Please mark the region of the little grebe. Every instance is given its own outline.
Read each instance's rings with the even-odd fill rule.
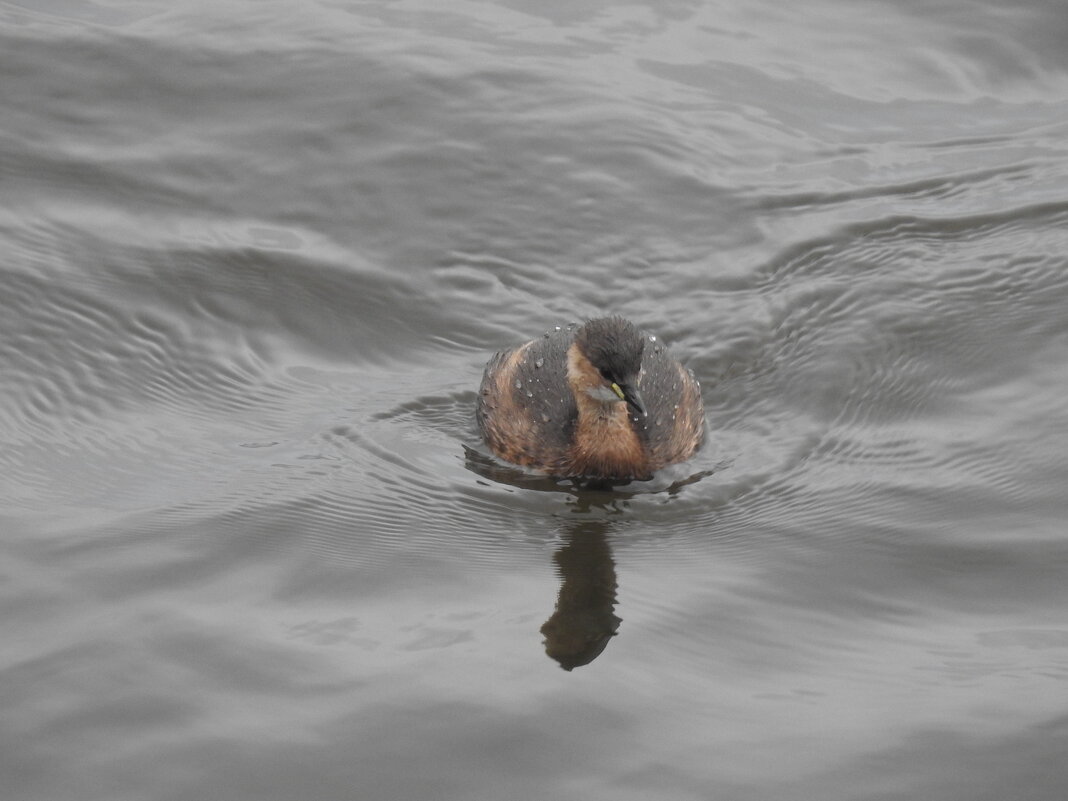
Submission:
[[[698,382],[693,375],[668,353],[655,336],[644,336],[631,322],[619,316],[591,320],[580,326],[559,327],[540,338],[496,354],[486,366],[476,407],[477,422],[487,444],[499,458],[556,476],[604,479],[648,479],[656,469],[691,458],[704,437],[703,405]]]

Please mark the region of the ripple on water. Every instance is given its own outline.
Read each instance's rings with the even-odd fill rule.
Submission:
[[[22,237],[15,233],[5,277],[8,306],[0,322],[0,364],[7,382],[0,410],[0,433],[11,446],[0,453],[0,464],[13,479],[5,484],[5,499],[32,514],[55,515],[68,504],[71,510],[95,506],[120,512],[184,503],[204,494],[234,498],[254,482],[251,476],[284,453],[303,455],[314,426],[343,416],[343,397],[330,397],[335,380],[355,399],[367,394],[355,366],[368,375],[396,365],[400,355],[429,358],[411,345],[425,340],[414,318],[385,314],[401,297],[412,310],[426,302],[426,319],[434,319],[433,303],[402,280],[371,269],[354,269],[291,254],[214,246],[156,250],[122,244],[79,231],[79,253],[66,253],[57,229],[50,239],[39,222]],[[64,275],[71,262],[94,264],[84,275]],[[272,443],[255,454],[246,445]]]
[[[729,506],[733,525],[775,527],[778,508],[799,527],[807,519],[825,517],[822,533],[849,536],[861,521],[903,524],[918,497],[939,492],[965,506],[974,504],[977,518],[999,504],[1019,509],[1049,491],[1043,472],[1053,465],[1026,431],[1047,430],[1049,415],[1066,417],[1050,400],[1065,391],[1063,358],[1056,357],[1068,339],[1068,271],[1063,253],[1068,249],[1068,209],[1061,203],[951,219],[895,218],[844,227],[833,236],[792,246],[745,285],[723,294],[725,340],[691,362],[704,381],[711,447],[729,466],[689,492],[706,499],[727,481],[748,487],[724,507],[693,504],[695,516],[679,523],[691,545],[713,526],[720,530]],[[825,520],[833,508],[837,522]],[[735,326],[728,303],[740,320]]]

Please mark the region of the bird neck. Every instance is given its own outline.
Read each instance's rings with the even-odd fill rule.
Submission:
[[[601,400],[604,381],[599,372],[576,346],[572,345],[568,350],[567,369],[568,381],[575,399],[578,413],[572,448],[572,456],[576,469],[584,474],[617,477],[635,477],[647,473],[645,450],[632,425],[626,405],[613,395],[613,401]]]

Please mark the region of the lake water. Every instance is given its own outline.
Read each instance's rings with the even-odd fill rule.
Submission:
[[[1,784],[5,801],[455,799],[1060,801],[1068,791],[1068,8],[1062,0],[603,2],[571,2],[11,0],[0,5],[0,462]],[[696,460],[608,493],[519,473],[490,461],[473,424],[474,395],[487,357],[552,325],[618,311],[659,336],[702,380],[710,436]]]

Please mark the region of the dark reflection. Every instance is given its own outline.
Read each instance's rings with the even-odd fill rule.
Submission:
[[[712,470],[700,471],[681,478],[662,475],[651,481],[604,480],[551,477],[500,462],[480,450],[465,445],[466,467],[491,482],[526,490],[567,493],[570,497],[569,507],[580,521],[573,524],[563,533],[563,543],[552,557],[562,581],[555,609],[541,629],[547,654],[568,671],[588,664],[601,655],[610,640],[618,631],[622,619],[615,614],[617,579],[608,537],[613,527],[611,518],[625,514],[630,501],[640,495],[661,494],[674,498],[686,487],[713,474]]]
[[[611,637],[617,633],[621,620],[614,612],[617,586],[615,567],[606,535],[607,524],[603,521],[588,521],[577,525],[565,535],[564,545],[554,554],[553,559],[562,581],[555,610],[540,630],[545,637],[546,653],[568,671],[590,663],[602,653]]]

